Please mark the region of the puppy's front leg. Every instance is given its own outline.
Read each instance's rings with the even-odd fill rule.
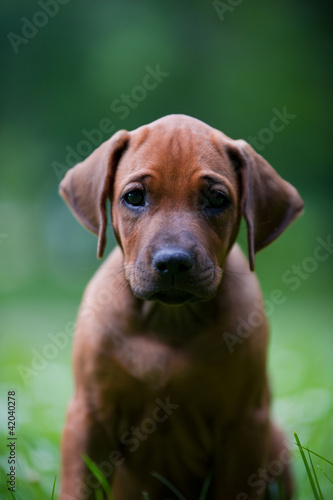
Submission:
[[[62,442],[62,485],[61,489],[60,500],[84,500],[95,499],[96,489],[100,487],[99,482],[85,464],[81,456],[85,454],[98,465],[104,464],[103,470],[109,482],[110,482],[114,464],[110,463],[110,449],[113,449],[110,440],[101,423],[97,422],[94,418],[85,401],[83,395],[77,394],[73,399],[69,407],[65,429]]]
[[[268,461],[270,434],[270,426],[268,418],[268,412],[263,409],[257,412],[256,418],[251,417],[244,419],[228,430],[228,434],[221,440],[221,444],[219,448],[221,455],[217,457],[217,464],[215,480],[214,497],[215,500],[227,499],[238,500],[262,500],[265,494],[267,485],[263,480],[259,481],[255,481],[257,477],[258,471],[262,469]]]

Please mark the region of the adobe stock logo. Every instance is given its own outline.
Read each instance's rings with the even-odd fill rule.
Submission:
[[[249,136],[246,141],[257,151],[261,152],[265,149],[266,145],[272,142],[276,134],[282,132],[291,121],[295,119],[298,116],[287,112],[287,106],[283,106],[282,112],[275,108],[272,109],[273,116],[270,120],[267,127],[260,129],[256,136]]]
[[[48,333],[49,343],[45,344],[40,350],[34,348],[30,350],[32,357],[29,365],[18,364],[17,369],[25,385],[27,385],[31,377],[35,377],[48,366],[49,362],[53,360],[58,356],[59,352],[65,349],[74,335],[74,328],[75,324],[72,322],[67,323],[63,331],[55,333]]]
[[[21,45],[25,45],[37,35],[40,29],[45,27],[48,23],[50,19],[55,17],[58,13],[60,9],[60,5],[65,5],[71,0],[39,0],[37,3],[41,10],[37,10],[29,20],[27,17],[21,17],[22,24],[21,27],[21,34],[10,32],[6,35],[16,55],[19,52]]]
[[[64,163],[57,161],[53,161],[51,165],[59,181],[61,181],[68,169],[72,167],[92,153],[94,149],[100,145],[105,139],[110,137],[116,130],[116,126],[113,122],[113,118],[105,117],[99,121],[97,128],[88,130],[84,128],[81,132],[84,138],[79,141],[74,147],[67,145],[65,149],[66,154]],[[119,119],[123,120],[147,98],[150,92],[156,89],[170,74],[160,69],[160,64],[157,64],[153,67],[148,64],[145,68],[145,73],[139,84],[134,86],[129,92],[124,92],[110,103],[110,108],[113,114],[119,115]]]
[[[270,293],[269,297],[265,300],[253,303],[253,306],[249,313],[244,317],[240,315],[237,316],[235,326],[233,331],[225,331],[222,337],[231,355],[238,346],[244,343],[246,339],[252,336],[256,329],[265,323],[266,319],[271,317],[279,306],[285,303],[288,296],[284,290],[277,288]],[[328,235],[325,239],[321,237],[316,237],[316,243],[319,243],[314,248],[312,254],[307,256],[298,264],[294,264],[282,274],[281,280],[284,285],[288,285],[289,290],[293,292],[297,290],[301,287],[302,283],[309,279],[322,263],[328,260],[333,254],[333,240],[332,235]]]
[[[149,436],[155,433],[158,429],[159,424],[165,422],[170,418],[174,411],[178,409],[180,405],[170,401],[170,397],[168,395],[163,402],[159,397],[154,400],[156,406],[153,409],[150,415],[145,417],[137,426],[132,425],[130,429],[124,432],[120,437],[120,441],[122,444],[122,451],[115,449],[111,451],[108,457],[102,462],[96,464],[98,468],[107,480],[109,480],[116,468],[124,464],[129,455],[127,453],[133,453],[137,450],[141,443],[149,439]],[[66,500],[74,500],[78,497],[84,499],[92,498],[91,493],[100,487],[100,482],[94,474],[90,473],[87,477],[84,482],[78,478],[76,484],[76,496],[66,496]]]
[[[218,0],[214,0],[213,2],[213,6],[221,22],[225,20],[225,17],[226,13],[229,13],[234,11],[236,7],[237,7],[244,1],[242,0],[228,0],[224,2]]]

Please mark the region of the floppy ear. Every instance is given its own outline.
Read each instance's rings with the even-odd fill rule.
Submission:
[[[121,155],[127,146],[129,139],[129,132],[122,130],[113,135],[110,139],[102,144],[85,160],[68,171],[60,184],[59,190],[61,195],[69,206],[71,210],[78,220],[88,229],[98,236],[98,246],[97,255],[100,259],[103,255],[106,243],[106,228],[107,224],[106,203],[108,197],[111,196],[115,171]]]
[[[241,212],[245,219],[247,226],[248,249],[250,268],[254,272],[254,257],[255,253],[265,247],[278,237],[290,223],[302,213],[304,204],[296,189],[290,184],[281,178],[262,156],[255,152],[249,144],[242,140],[233,141],[233,144],[228,150],[233,160],[237,162],[241,181]]]

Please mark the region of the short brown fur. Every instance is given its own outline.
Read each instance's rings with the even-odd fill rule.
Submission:
[[[83,162],[69,171],[59,190],[78,219],[99,237],[99,257],[104,253],[107,197],[111,200],[111,219],[118,244],[87,286],[77,320],[74,347],[75,393],[69,408],[62,446],[62,475],[61,500],[95,499],[96,482],[80,457],[86,453],[105,473],[116,500],[141,500],[143,491],[148,492],[150,500],[165,500],[173,494],[152,472],[161,474],[189,500],[197,500],[204,483],[210,479],[206,500],[261,500],[268,494],[265,482],[255,481],[258,470],[276,459],[284,464],[279,479],[284,484],[286,500],[291,498],[292,490],[287,448],[282,434],[271,422],[269,412],[269,392],[266,374],[266,357],[268,329],[263,310],[261,293],[254,273],[254,254],[275,239],[302,212],[303,204],[296,190],[279,176],[271,166],[244,141],[235,141],[200,121],[183,115],[171,115],[131,132],[119,131]],[[247,222],[249,265],[235,242],[242,215]],[[243,338],[238,337],[239,317],[246,321],[254,311],[259,311],[263,320]],[[138,210],[123,199],[130,190],[144,193],[144,203]],[[216,209],[214,196],[222,200],[225,207]]]

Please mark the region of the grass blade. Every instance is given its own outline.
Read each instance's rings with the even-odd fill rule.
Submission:
[[[55,489],[56,481],[57,476],[55,476],[53,486],[51,498],[51,500],[54,500]]]
[[[89,469],[99,481],[106,494],[108,495],[109,500],[114,500],[114,498],[111,491],[110,486],[108,482],[96,464],[86,455],[82,455],[82,458],[86,464]]]
[[[199,498],[199,500],[205,500],[208,490],[209,487],[212,479],[213,473],[211,472],[207,477],[204,482],[202,488]]]
[[[307,460],[304,451],[297,434],[295,430],[294,432],[294,436],[296,441],[296,443],[299,448],[304,465],[309,479],[314,496],[316,500],[320,500],[313,479]]]
[[[317,476],[313,463],[311,455],[308,449],[308,454],[312,469],[316,484],[320,497],[321,500],[324,500],[323,497],[320,486],[318,480]]]
[[[333,480],[331,480],[331,479],[321,467],[317,464],[317,466],[320,470],[333,485]]]
[[[102,490],[102,488],[101,490],[100,488],[96,490],[95,495],[96,500],[103,500],[104,496],[104,494]]]
[[[179,500],[186,500],[186,498],[180,493],[178,489],[171,484],[168,480],[159,474],[155,472],[150,473],[156,478],[158,479],[164,484],[177,496]]]
[[[301,445],[300,445],[303,449],[308,451],[312,454],[327,462],[329,464],[333,466],[333,462],[332,462],[319,454],[308,448]],[[299,446],[297,443],[293,443],[295,444]]]

